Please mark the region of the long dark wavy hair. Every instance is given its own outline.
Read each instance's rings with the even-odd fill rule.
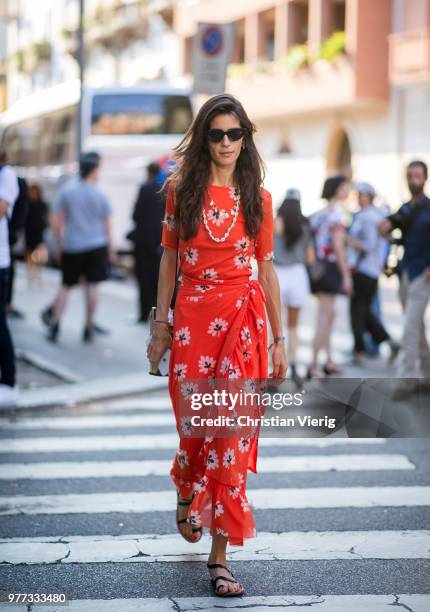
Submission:
[[[281,218],[283,222],[284,231],[283,235],[285,246],[289,251],[298,241],[303,233],[303,227],[308,224],[308,220],[302,215],[300,200],[293,198],[286,198],[281,205],[276,215]]]
[[[175,201],[174,222],[178,234],[184,241],[196,235],[202,216],[203,200],[209,181],[211,159],[207,134],[213,119],[220,114],[233,114],[238,118],[241,127],[247,129],[243,141],[245,145],[237,160],[234,175],[235,187],[240,189],[242,210],[244,214],[246,230],[250,237],[255,238],[263,216],[261,189],[264,177],[264,165],[253,140],[253,133],[257,130],[248,117],[241,103],[231,95],[221,94],[211,98],[201,107],[196,117],[180,143],[174,150],[177,165],[169,180],[175,185]]]

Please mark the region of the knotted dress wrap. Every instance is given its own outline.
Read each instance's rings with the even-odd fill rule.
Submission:
[[[169,375],[169,391],[175,415],[180,442],[170,474],[182,498],[195,493],[188,515],[191,523],[209,528],[211,535],[220,534],[226,536],[231,545],[243,545],[244,539],[254,537],[256,533],[253,517],[246,496],[247,469],[257,472],[258,436],[246,438],[214,437],[190,438],[189,420],[180,413],[180,402],[190,401],[192,393],[199,392],[196,379],[243,379],[245,387],[249,379],[268,378],[267,329],[264,292],[259,282],[251,279],[250,257],[269,261],[273,259],[273,214],[270,194],[262,188],[264,217],[255,241],[247,236],[243,212],[241,206],[235,226],[224,243],[216,243],[210,238],[205,227],[200,223],[197,234],[187,241],[179,240],[181,275],[175,306],[172,348]],[[231,223],[234,203],[231,188],[210,185],[203,204],[211,231],[216,236],[223,236]],[[174,189],[170,184],[167,198],[162,240],[162,247],[178,249],[178,240],[173,223]]]

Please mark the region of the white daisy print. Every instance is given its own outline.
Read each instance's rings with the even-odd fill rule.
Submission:
[[[174,375],[177,380],[182,380],[185,378],[187,369],[188,369],[188,364],[179,363],[175,364],[173,372],[174,372]]]
[[[245,479],[243,474],[241,473],[239,473],[238,476],[239,486],[242,487],[244,485]]]
[[[207,215],[208,219],[215,225],[219,227],[229,216],[229,214],[226,210],[222,209],[218,209],[217,207],[212,207],[209,211]]]
[[[239,251],[243,251],[248,249],[250,242],[248,237],[247,236],[243,236],[243,237],[236,241],[235,244],[235,249]]]
[[[229,536],[228,532],[227,532],[222,529],[217,527],[216,530],[216,534],[221,535],[225,537],[229,537]]]
[[[256,320],[256,323],[258,331],[261,333],[264,328],[264,319],[260,317],[259,316]]]
[[[241,501],[241,505],[244,512],[246,512],[250,511],[250,507],[248,501],[242,496],[240,497]]]
[[[234,499],[236,499],[238,496],[240,492],[240,488],[239,487],[231,486],[228,488],[228,492],[230,496]]]
[[[250,442],[249,438],[244,438],[243,436],[238,442],[238,446],[239,452],[244,453],[248,451],[250,447]]]
[[[189,400],[191,399],[193,394],[198,392],[198,383],[187,382],[186,383],[182,383],[181,388],[181,392],[184,399]]]
[[[190,342],[191,336],[190,331],[188,326],[186,326],[176,331],[175,336],[175,340],[178,341],[179,345],[181,346],[188,345]]]
[[[202,292],[203,293],[213,288],[213,285],[203,284],[201,284],[196,286],[196,291]]]
[[[229,468],[236,463],[235,455],[233,449],[230,448],[225,451],[223,458],[223,465],[225,468]]]
[[[191,510],[189,514],[189,521],[193,526],[197,526],[201,525],[201,517],[199,513],[195,510]]]
[[[207,379],[207,383],[209,388],[215,388],[216,378],[214,374],[210,374]]]
[[[249,351],[246,347],[243,347],[242,351],[244,362],[246,362],[250,361],[252,353],[253,352]]]
[[[214,436],[206,436],[204,442],[205,445],[208,445],[212,443],[214,439]]]
[[[269,251],[264,255],[262,259],[265,261],[270,261],[274,259],[274,253],[273,251]]]
[[[218,454],[217,453],[215,449],[210,449],[208,453],[207,460],[207,469],[210,470],[218,468],[219,464]]]
[[[248,344],[252,344],[252,340],[250,331],[248,327],[249,326],[244,326],[241,331],[241,338],[243,342]]]
[[[236,379],[240,377],[241,375],[241,371],[239,367],[240,366],[235,365],[234,366],[230,366],[228,370],[228,378],[231,379]]]
[[[182,470],[185,466],[189,465],[189,458],[187,452],[183,449],[182,449],[177,452],[177,462]]]
[[[180,420],[181,420],[181,430],[184,435],[187,436],[191,435],[192,429],[191,418],[187,416],[182,416]]]
[[[194,484],[194,488],[196,492],[202,492],[206,491],[206,486],[208,482],[208,478],[207,476],[203,476],[199,482]]]
[[[200,277],[204,279],[205,280],[213,280],[217,278],[217,273],[215,269],[213,268],[208,268],[204,270],[203,271]]]
[[[208,356],[201,356],[199,360],[199,372],[206,374],[214,370],[216,366],[216,362],[215,358]]]
[[[231,362],[230,358],[226,357],[225,356],[221,363],[220,370],[221,374],[226,374],[230,367]]]
[[[216,501],[215,506],[214,512],[216,519],[224,513],[224,508],[220,501]]]
[[[234,259],[234,263],[235,265],[238,269],[242,269],[248,266],[249,262],[249,256],[243,254],[239,254],[241,255],[237,255]]]
[[[246,302],[246,298],[247,297],[243,296],[237,300],[236,304],[236,308],[240,309],[244,304]]]
[[[226,330],[228,326],[228,325],[227,321],[221,318],[217,317],[212,321],[211,322],[208,329],[208,333],[213,336],[220,336],[221,332],[227,331]]]
[[[245,393],[249,393],[251,394],[256,392],[256,385],[255,381],[251,379],[247,379],[244,384],[244,389]]]
[[[184,257],[187,263],[194,266],[196,263],[198,259],[198,252],[197,248],[187,247],[184,253]]]
[[[188,296],[186,297],[187,301],[193,302],[197,302],[202,299],[203,296]]]

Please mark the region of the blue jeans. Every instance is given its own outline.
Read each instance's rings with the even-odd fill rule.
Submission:
[[[7,303],[9,283],[9,268],[0,268],[0,375],[0,383],[13,387],[15,384],[15,358],[12,340],[8,326],[7,321],[6,305]]]

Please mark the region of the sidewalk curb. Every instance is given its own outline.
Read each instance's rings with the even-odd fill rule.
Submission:
[[[168,378],[150,376],[146,371],[107,379],[106,378],[68,384],[64,384],[52,387],[21,391],[17,406],[8,408],[0,409],[9,411],[31,409],[39,409],[56,406],[69,406],[99,400],[105,400],[122,396],[149,391],[167,389]]]

